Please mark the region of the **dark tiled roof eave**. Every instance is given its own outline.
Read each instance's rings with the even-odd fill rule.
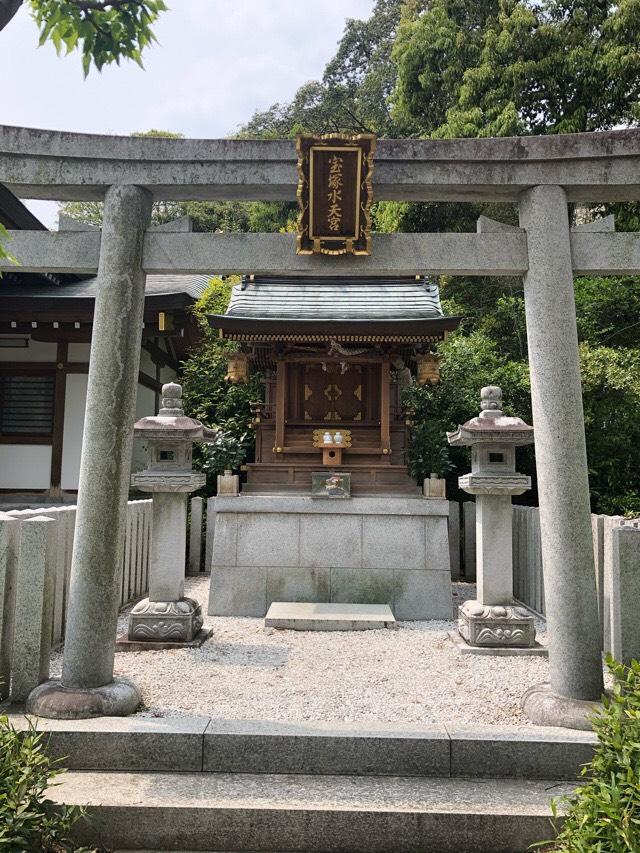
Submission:
[[[0,282],[0,298],[38,299],[58,299],[95,300],[97,281],[96,277],[59,284],[25,278],[21,281],[23,275],[18,272],[9,272]],[[203,295],[211,276],[177,275],[147,275],[145,294],[146,298],[179,295],[183,295],[195,302]]]
[[[461,318],[438,316],[426,318],[380,319],[302,319],[243,317],[224,315],[207,315],[208,320],[213,329],[221,330],[224,336],[240,338],[244,334],[255,340],[262,336],[272,338],[279,335],[289,337],[293,335],[302,336],[320,336],[326,338],[333,336],[400,336],[409,338],[433,335],[456,329]]]

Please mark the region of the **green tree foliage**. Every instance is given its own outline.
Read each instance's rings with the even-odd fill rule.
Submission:
[[[582,344],[581,349],[581,365],[586,436],[593,511],[609,514],[625,513],[640,516],[640,474],[639,470],[640,424],[640,348],[615,348]]]
[[[628,276],[619,278],[609,277],[576,278],[575,283],[575,294],[579,336],[593,345],[605,345],[611,347],[624,347],[637,348],[640,344],[640,278]]]
[[[554,804],[554,813],[558,813],[558,805],[562,804],[567,810],[566,817],[555,841],[544,845],[545,849],[559,853],[634,853],[640,849],[640,663],[633,660],[628,668],[609,657],[607,663],[615,679],[612,694],[603,699],[604,708],[594,716],[594,727],[598,740],[593,759],[583,770],[584,783],[577,789],[572,797]]]
[[[635,0],[616,2],[593,2],[586,0],[432,0],[403,19],[394,51],[397,68],[397,85],[395,96],[397,120],[417,134],[442,137],[496,136],[605,130],[622,124],[635,126],[640,118],[640,55],[636,49],[640,35],[640,7]]]
[[[621,280],[613,279],[613,293],[608,296],[609,279],[576,279],[578,326],[581,340],[580,353],[585,422],[593,512],[639,514],[640,510],[640,475],[637,449],[640,445],[640,349],[637,335],[632,341],[633,328],[623,330],[624,316],[640,316],[631,299],[617,304],[615,289]],[[530,381],[526,350],[526,331],[522,291],[515,283],[509,292],[501,282],[494,288],[495,280],[476,280],[470,285],[466,279],[452,278],[441,283],[446,313],[466,315],[459,330],[438,346],[442,358],[440,385],[413,389],[410,410],[413,422],[428,420],[437,424],[441,434],[479,413],[479,389],[486,384],[496,384],[503,388],[505,411],[531,421]],[[534,505],[537,501],[535,461],[532,448],[523,448],[519,453],[519,468],[533,478],[533,490],[521,499]],[[448,478],[450,495],[457,495],[457,476],[467,471],[470,463],[468,451],[452,447],[450,455],[456,473]],[[627,294],[636,292],[637,282],[632,279]]]
[[[32,15],[40,30],[40,46],[48,41],[53,43],[59,55],[77,50],[81,53],[84,76],[88,76],[92,63],[99,72],[106,64],[117,63],[123,58],[132,60],[142,67],[142,52],[156,40],[152,28],[159,15],[168,9],[163,0],[27,0]],[[5,9],[0,8],[0,30],[11,19],[21,4],[4,0]]]
[[[348,20],[345,32],[321,80],[304,84],[291,101],[254,115],[238,135],[244,137],[292,137],[297,131],[369,131],[392,136],[473,136],[554,133],[638,124],[640,2],[627,0],[616,3],[571,0],[378,0],[368,21]],[[637,458],[639,413],[638,376],[640,285],[637,278],[589,278],[575,280],[593,509],[602,512],[637,512],[640,474]],[[507,411],[531,420],[524,303],[520,279],[441,278],[441,287],[446,313],[462,317],[461,329],[442,345],[442,384],[416,391],[411,405],[437,425],[442,432],[477,414],[481,385],[496,383],[503,387]],[[384,232],[473,231],[479,214],[517,225],[517,209],[509,204],[377,202],[373,209],[374,229]],[[284,203],[167,203],[154,208],[154,221],[161,222],[189,213],[198,231],[277,231],[293,227],[295,207]],[[233,427],[244,433],[250,395],[241,401],[245,388],[225,384],[224,345],[205,339],[204,354],[195,352],[187,367],[194,406],[206,423],[223,423],[237,411],[244,413]],[[615,212],[619,230],[640,230],[640,204],[614,204],[596,212]],[[469,469],[467,452],[452,448],[451,494],[455,494],[457,475]],[[526,473],[535,474],[533,451],[521,450],[519,466]],[[419,445],[427,455],[434,449],[433,430],[426,428]],[[210,376],[199,391],[197,372]],[[535,487],[524,499],[537,502]]]
[[[457,480],[459,475],[468,472],[470,464],[470,451],[466,448],[452,447],[445,453],[446,432],[478,414],[480,407],[480,389],[487,384],[497,384],[502,388],[505,403],[504,410],[507,414],[517,415],[531,422],[530,382],[527,362],[523,360],[510,358],[503,353],[498,341],[478,327],[470,332],[461,329],[439,344],[438,349],[441,358],[440,381],[437,385],[413,386],[402,397],[413,426],[409,458],[419,461],[425,448],[427,468],[431,454],[434,462],[442,460],[439,473],[446,475],[448,494],[453,499],[465,497],[458,489]],[[525,497],[536,504],[535,465],[532,448],[524,448],[518,452],[518,469],[534,477],[534,490]],[[412,474],[420,479],[425,475],[425,471],[412,463]],[[424,435],[421,424],[429,424]]]
[[[219,472],[220,467],[236,467],[246,458],[252,459],[254,437],[251,428],[252,415],[249,404],[263,399],[262,376],[256,372],[252,373],[247,384],[233,383],[225,379],[227,372],[227,355],[237,349],[236,343],[219,339],[207,320],[207,314],[224,314],[229,301],[232,287],[239,279],[232,277],[225,280],[213,278],[204,294],[194,307],[193,311],[202,331],[202,341],[192,351],[182,366],[183,399],[186,414],[199,420],[207,426],[221,430],[224,435],[211,454],[201,447],[196,446],[193,459],[208,476],[208,491],[213,491],[215,484],[214,475]],[[240,449],[237,454],[233,454],[233,444]]]
[[[47,789],[62,771],[57,762],[50,759],[45,750],[44,733],[36,731],[32,723],[26,732],[17,732],[4,714],[0,719],[0,850],[4,853],[62,853],[66,851],[78,853],[90,853],[84,848],[77,848],[71,839],[72,826],[83,816],[83,810],[76,808],[56,805],[45,796]]]
[[[405,135],[438,137],[557,133],[603,129],[639,123],[640,57],[636,49],[640,27],[640,4],[633,0],[616,3],[572,0],[418,0],[405,6],[392,56],[397,66],[393,119]],[[640,477],[638,473],[638,359],[640,352],[638,278],[577,278],[576,301],[593,508],[601,512],[637,512]],[[518,279],[442,278],[441,289],[447,312],[464,317],[459,331],[442,346],[442,383],[437,389],[420,389],[433,417],[447,430],[477,413],[479,388],[489,382],[502,385],[508,409],[526,418],[531,418],[523,293]],[[517,225],[517,211],[510,205],[385,203],[378,204],[373,217],[380,231],[475,231],[475,218],[481,213]],[[620,229],[639,230],[640,216],[638,204],[616,204],[603,210],[615,212]],[[469,467],[465,453],[453,450],[451,456],[459,474]],[[520,466],[528,473],[535,474],[532,451],[522,451]],[[535,488],[524,500],[536,501]]]
[[[344,34],[338,45],[336,53],[325,69],[322,80],[307,82],[297,90],[291,102],[275,104],[265,111],[256,113],[240,132],[239,136],[265,138],[292,137],[301,131],[321,133],[342,131],[349,132],[373,132],[388,136],[398,135],[390,110],[390,96],[396,84],[396,66],[390,59],[404,0],[377,0],[368,20],[347,19]]]

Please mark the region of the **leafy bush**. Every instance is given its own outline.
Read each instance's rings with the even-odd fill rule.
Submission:
[[[484,385],[495,384],[502,388],[505,414],[519,416],[532,424],[529,369],[527,360],[520,357],[513,337],[507,354],[504,341],[508,335],[507,324],[513,307],[514,326],[520,324],[521,313],[515,300],[502,296],[492,317],[486,319],[470,332],[463,327],[439,345],[441,382],[434,386],[413,386],[404,392],[403,399],[406,411],[414,425],[409,453],[410,464],[414,457],[414,476],[421,476],[420,459],[424,448],[426,456],[424,465],[435,464],[438,472],[439,435],[446,446],[445,432],[477,415],[480,409],[480,390]],[[595,513],[638,515],[640,511],[640,468],[637,463],[637,448],[640,443],[640,348],[604,346],[584,341],[580,345],[580,352],[584,413],[592,507]],[[441,468],[442,473],[453,470],[456,476],[448,478],[448,492],[453,500],[458,498],[456,477],[468,471],[470,462],[468,448],[451,448],[442,458],[451,460],[452,466]],[[532,477],[532,490],[523,496],[522,502],[537,504],[537,484],[534,451],[531,445],[518,450],[518,470]],[[521,332],[526,341],[526,332],[523,326]]]
[[[200,465],[205,472],[216,475],[228,470],[238,469],[246,458],[249,445],[253,440],[253,434],[246,432],[241,434],[220,430],[216,435],[213,441],[203,447],[202,457]]]
[[[454,466],[451,460],[444,427],[440,419],[434,419],[430,407],[431,397],[428,386],[410,385],[402,393],[402,401],[405,412],[411,424],[411,430],[407,460],[410,475],[420,482],[432,473],[442,476],[452,470]]]
[[[576,790],[574,796],[563,801],[568,807],[566,818],[555,842],[545,849],[566,853],[634,853],[640,850],[640,662],[633,660],[629,666],[616,662],[609,656],[607,663],[615,679],[614,687],[610,696],[604,698],[604,708],[594,716],[593,725],[599,741],[593,759],[582,771],[587,782]],[[554,815],[558,805],[554,803]]]
[[[219,438],[214,445],[196,445],[194,449],[194,465],[207,473],[207,494],[213,494],[215,490],[215,475],[229,468],[236,468],[247,459],[251,462],[254,440],[251,425],[252,420],[251,403],[262,400],[264,391],[261,373],[252,372],[247,383],[233,383],[226,380],[228,355],[238,349],[238,345],[234,342],[219,339],[209,325],[207,314],[223,314],[228,304],[233,284],[240,280],[236,276],[223,280],[215,277],[193,309],[202,331],[202,339],[182,365],[181,376],[185,412],[208,426],[220,429]]]
[[[5,853],[62,853],[66,851],[82,852],[87,848],[77,848],[70,838],[72,826],[83,816],[83,810],[76,807],[58,806],[46,797],[46,789],[63,770],[47,755],[43,743],[44,733],[36,731],[35,726],[31,723],[27,732],[19,732],[14,729],[6,716],[0,716],[0,852]]]
[[[432,472],[447,475],[447,493],[453,500],[464,496],[458,489],[457,476],[469,472],[470,456],[469,448],[449,448],[445,434],[480,412],[480,390],[484,385],[497,384],[503,389],[504,409],[507,414],[519,415],[530,422],[531,412],[529,376],[526,362],[505,359],[492,339],[478,330],[466,335],[462,330],[453,334],[446,341],[439,344],[441,381],[438,385],[411,386],[403,392],[403,406],[408,417],[413,424],[409,447],[408,460],[412,475],[420,478]],[[535,468],[532,449],[524,448],[519,452],[518,468],[527,474],[534,474]],[[535,490],[526,496],[535,502]]]

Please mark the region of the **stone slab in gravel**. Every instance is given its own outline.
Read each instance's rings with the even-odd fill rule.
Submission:
[[[446,634],[455,629],[455,621],[400,622],[394,631],[338,632],[301,632],[265,628],[261,618],[205,617],[205,627],[212,627],[213,635],[201,648],[116,654],[116,674],[132,678],[142,691],[147,716],[203,715],[216,718],[299,722],[314,721],[530,726],[520,712],[520,698],[531,685],[548,679],[548,662],[542,658],[478,657],[461,655]],[[209,577],[187,578],[185,594],[206,605]],[[453,584],[454,601],[458,604],[474,595],[474,585]],[[53,655],[52,677],[60,675],[61,654]],[[120,617],[120,631],[125,629],[128,609]]]
[[[265,627],[303,631],[313,630],[326,631],[345,631],[381,629],[396,626],[396,620],[390,607],[385,604],[314,603],[300,602],[272,602],[264,620]]]

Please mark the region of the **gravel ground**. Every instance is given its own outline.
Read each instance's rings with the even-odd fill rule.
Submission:
[[[213,628],[213,636],[199,649],[117,653],[115,673],[132,678],[141,690],[145,703],[144,716],[202,715],[228,719],[368,722],[529,726],[518,705],[528,686],[548,679],[548,664],[545,658],[462,656],[446,634],[455,628],[455,621],[403,622],[398,629],[355,632],[301,632],[265,628],[261,618],[205,617],[205,626]],[[209,578],[187,578],[185,594],[202,602],[205,614]],[[453,584],[454,602],[459,603],[475,594],[475,585]],[[52,659],[52,677],[60,674],[61,656],[58,652]],[[127,608],[121,613],[119,631],[126,630]],[[540,640],[544,642],[543,623],[538,626]]]

